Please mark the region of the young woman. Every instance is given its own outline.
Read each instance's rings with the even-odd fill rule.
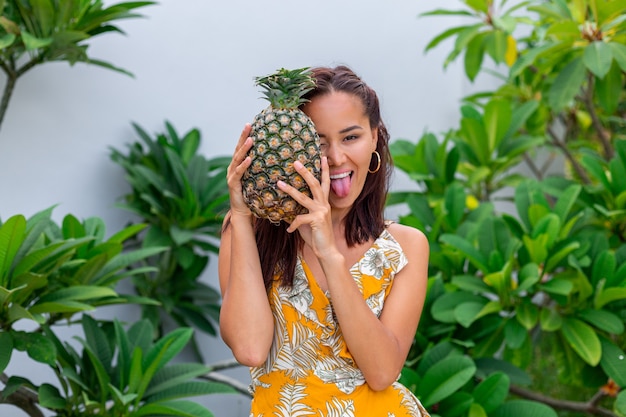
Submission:
[[[377,94],[348,68],[341,66],[334,68],[316,68],[312,71],[318,86],[306,96],[310,100],[301,108],[313,121],[319,134],[322,154],[322,178],[319,182],[298,161],[294,165],[310,186],[313,198],[307,197],[281,181],[277,186],[308,209],[308,213],[297,216],[291,224],[276,226],[253,216],[242,198],[241,176],[251,163],[247,153],[252,144],[249,124],[244,128],[228,170],[231,206],[223,231],[219,261],[220,284],[223,298],[220,324],[222,337],[240,363],[251,367],[252,416],[406,416],[429,416],[417,399],[397,381],[414,337],[425,299],[429,250],[427,238],[416,229],[384,220],[383,213],[392,166],[388,147],[389,135],[381,118]]]

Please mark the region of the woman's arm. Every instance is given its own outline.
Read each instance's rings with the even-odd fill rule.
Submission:
[[[348,348],[371,388],[375,390],[383,390],[396,380],[401,371],[413,341],[424,303],[426,292],[429,248],[427,239],[419,230],[395,224],[390,227],[390,231],[402,247],[408,259],[407,265],[395,276],[392,288],[386,300],[380,318],[376,317],[368,307],[352,276],[348,271],[342,256],[324,256],[319,259],[326,276],[334,310]]]
[[[348,348],[371,388],[375,390],[382,390],[394,382],[400,373],[412,343],[424,303],[426,292],[429,250],[427,238],[417,229],[397,224],[390,225],[388,229],[404,250],[408,263],[396,276],[380,317],[375,316],[367,305],[349,270],[345,257],[338,247],[334,234],[328,197],[330,183],[327,157],[322,157],[322,180],[320,184],[298,161],[293,165],[311,187],[313,199],[305,196],[286,184],[279,182],[278,186],[307,208],[308,213],[297,216],[287,230],[293,232],[298,231],[317,258],[324,272],[333,304],[333,308]]]
[[[231,209],[226,218],[224,230],[221,237],[218,268],[222,302],[220,314],[220,330],[222,339],[231,349],[236,359],[242,364],[248,366],[259,366],[266,360],[271,346],[273,335],[273,318],[264,284],[254,232],[252,215],[242,198],[241,177],[250,164],[250,158],[246,155],[252,144],[252,140],[248,136],[250,132],[250,126],[246,125],[239,140],[231,163],[228,168],[227,177],[230,195]]]

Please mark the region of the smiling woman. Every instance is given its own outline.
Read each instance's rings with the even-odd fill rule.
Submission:
[[[319,135],[322,158],[320,180],[297,160],[292,165],[306,182],[311,193],[303,193],[284,181],[279,181],[276,186],[307,210],[276,226],[264,218],[255,218],[243,197],[241,178],[253,161],[247,154],[254,145],[249,124],[242,132],[227,174],[232,208],[225,223],[219,258],[219,272],[223,301],[220,318],[221,335],[240,363],[251,367],[252,416],[272,415],[289,416],[295,410],[308,415],[393,415],[397,417],[424,417],[429,415],[416,397],[397,381],[413,340],[425,298],[429,250],[427,238],[417,229],[385,221],[383,212],[391,165],[388,146],[389,136],[380,115],[377,94],[347,66],[312,69],[316,85],[305,97],[309,101],[301,108],[313,122]],[[246,254],[245,260],[234,254]]]

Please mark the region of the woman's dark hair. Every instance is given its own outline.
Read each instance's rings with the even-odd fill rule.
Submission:
[[[379,102],[376,92],[362,81],[351,69],[345,66],[339,66],[334,68],[320,67],[311,70],[317,86],[304,97],[309,100],[334,92],[344,92],[358,97],[363,104],[365,112],[369,119],[370,126],[378,128],[378,138],[376,149],[380,156],[380,168],[377,172],[368,174],[362,191],[349,212],[345,221],[345,237],[350,247],[378,237],[384,228],[384,209],[392,168],[392,162],[389,150],[389,135],[381,118]],[[263,276],[266,288],[270,287],[275,275],[280,273],[282,286],[292,287],[298,253],[304,244],[298,233],[287,233],[287,225],[283,222],[279,225],[275,225],[264,219],[255,219],[255,234],[260,257]],[[372,154],[371,171],[377,170],[378,158]]]

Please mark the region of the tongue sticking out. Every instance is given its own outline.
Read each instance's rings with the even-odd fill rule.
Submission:
[[[346,197],[350,190],[351,180],[351,176],[348,175],[343,178],[337,179],[333,179],[331,182],[331,187],[333,192],[339,197]]]

